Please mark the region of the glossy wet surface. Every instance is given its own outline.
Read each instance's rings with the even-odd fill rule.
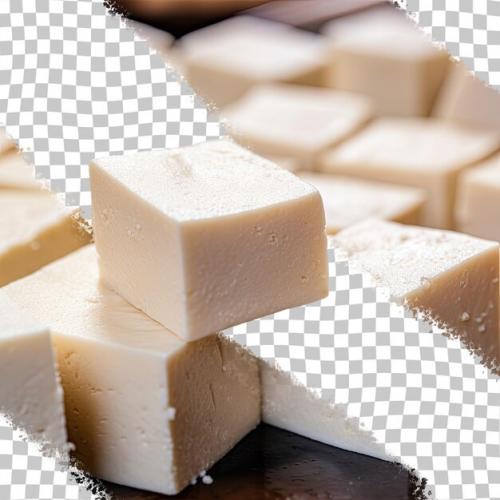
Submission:
[[[214,483],[209,486],[198,481],[197,485],[188,488],[174,498],[107,484],[109,491],[114,493],[114,498],[132,500],[157,500],[170,498],[202,500],[223,499],[251,500],[256,499],[282,499],[297,500],[320,499],[349,500],[414,500],[410,492],[411,476],[401,466],[325,445],[267,425],[261,425],[244,439],[227,455],[209,471]]]

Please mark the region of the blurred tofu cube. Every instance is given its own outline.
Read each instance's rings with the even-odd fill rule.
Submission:
[[[240,143],[254,151],[265,156],[282,156],[293,158],[300,163],[302,169],[312,169],[321,153],[354,133],[371,118],[372,109],[369,100],[362,96],[325,89],[294,85],[275,84],[258,87],[234,104],[224,110],[223,116],[228,126],[228,132]]]
[[[449,64],[449,57],[446,51],[438,49],[405,19],[396,20],[392,15],[385,21],[378,18],[373,25],[368,16],[358,22],[344,23],[337,35],[331,37],[330,55],[331,67],[329,74],[329,84],[336,89],[360,93],[372,98],[377,116],[427,116],[431,111],[435,99],[446,74]]]
[[[318,85],[323,83],[326,58],[326,47],[322,38],[318,35],[266,20],[242,16],[230,19],[187,35],[180,40],[180,64],[188,81],[199,94],[210,103],[223,107],[241,97],[252,87],[261,83],[277,82]]]
[[[458,230],[483,238],[500,241],[500,155],[473,169],[468,170],[460,176],[458,186],[456,218]]]
[[[406,224],[420,224],[422,210],[425,200],[425,192],[419,189],[356,179],[346,177],[312,173],[299,173],[300,177],[317,188],[322,198],[325,211],[327,234],[334,234],[343,229],[365,219],[374,217]]]
[[[449,74],[440,92],[433,111],[433,116],[449,121],[480,129],[500,131],[500,93],[476,77],[462,64],[455,64]]]
[[[500,136],[495,133],[483,133],[435,120],[418,118],[383,118],[375,121],[354,137],[324,155],[321,164],[321,170],[328,173],[351,176],[425,189],[427,196],[422,221],[423,225],[439,228],[452,228],[454,223],[455,190],[458,174],[468,167],[486,158],[500,147]]]
[[[497,242],[478,239],[459,233],[404,225],[378,220],[369,220],[355,225],[339,233],[331,241],[332,245],[347,252],[351,263],[358,265],[372,276],[378,286],[388,288],[392,300],[424,313],[452,334],[460,336],[464,343],[479,352],[488,364],[498,363],[499,329],[499,246]]]

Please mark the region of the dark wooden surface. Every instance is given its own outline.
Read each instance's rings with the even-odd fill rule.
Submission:
[[[298,500],[320,499],[345,500],[414,500],[410,493],[411,475],[399,465],[334,448],[267,425],[261,425],[244,439],[227,455],[208,472],[214,481],[211,485],[202,484],[200,480],[196,486],[190,486],[175,498],[126,488],[105,483],[115,499],[138,500],[164,500],[168,498],[200,500],[234,499],[239,500],[281,499]]]

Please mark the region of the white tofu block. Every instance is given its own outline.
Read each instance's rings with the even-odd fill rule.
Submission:
[[[364,97],[348,93],[304,86],[274,84],[257,87],[241,100],[224,110],[222,114],[228,126],[228,132],[241,144],[264,156],[284,156],[292,158],[299,162],[302,169],[313,169],[320,154],[348,137],[363,126],[372,117],[372,108],[369,101]]]
[[[500,157],[498,155],[483,164],[465,172],[459,177],[456,213],[457,227],[461,231],[475,236],[492,240],[500,241]]]
[[[299,161],[293,158],[283,156],[267,155],[266,158],[276,164],[280,167],[294,173],[300,171],[301,165]]]
[[[445,50],[438,49],[417,30],[410,26],[398,27],[392,25],[387,29],[357,29],[350,35],[332,39],[330,52],[331,66],[329,81],[331,86],[340,90],[360,93],[372,99],[376,114],[380,116],[427,116],[431,111],[435,99],[446,75],[449,64],[449,57]]]
[[[16,146],[15,142],[8,136],[5,129],[0,127],[0,155],[3,155],[7,153],[11,152],[15,150]]]
[[[475,238],[460,233],[422,228],[369,219],[338,233],[332,240],[333,246],[347,252],[349,259],[371,274],[377,285],[388,288],[394,301],[407,304],[411,308],[428,313],[430,317],[460,336],[465,343],[478,351],[486,362],[498,361],[499,335],[499,243]]]
[[[450,71],[443,85],[433,109],[433,115],[445,120],[480,129],[500,131],[500,93],[476,77],[462,64],[456,63]]]
[[[376,441],[371,433],[362,429],[357,419],[347,417],[345,405],[339,404],[334,404],[326,398],[320,398],[311,393],[305,386],[299,384],[285,373],[261,360],[260,367],[262,398],[262,420],[266,423],[306,437],[318,441],[347,450],[389,461],[393,460],[385,451],[384,446]]]
[[[500,147],[500,135],[495,133],[485,133],[467,129],[437,120],[412,118],[408,119],[387,118],[378,119],[353,138],[323,156],[321,168],[324,172],[351,176],[425,189],[427,196],[422,222],[425,225],[438,228],[452,228],[454,223],[453,218],[456,182],[459,173],[468,167],[486,158]]]
[[[322,38],[312,33],[300,30],[278,23],[256,18],[242,16],[230,19],[187,35],[181,39],[182,63],[187,80],[200,95],[210,102],[222,107],[240,98],[252,87],[258,84],[276,82],[318,85],[323,82],[326,59],[326,47]]]
[[[28,163],[23,159],[22,154],[13,150],[13,151],[1,156],[0,159],[0,189],[12,189],[35,190],[40,190],[42,186],[41,182],[36,179],[34,166]]]
[[[189,148],[141,153],[122,157],[115,156],[94,161],[90,167],[95,241],[100,258],[101,276],[106,283],[131,303],[184,339],[193,340],[229,327],[290,307],[314,301],[328,294],[326,235],[322,201],[316,189],[300,180],[294,175],[228,141],[215,141]]]
[[[77,456],[94,476],[116,483],[165,494],[176,494],[202,471],[207,469],[232,448],[243,436],[257,425],[260,419],[260,392],[257,362],[239,346],[220,336],[215,335],[187,344],[99,283],[97,257],[94,247],[88,246],[5,288],[8,296],[36,318],[42,318],[51,325],[64,387],[66,412],[70,439],[75,443]]]
[[[37,191],[26,191],[0,190],[0,286],[20,278],[90,242],[91,236],[80,225],[77,220],[77,210],[68,208],[62,205],[55,196],[48,192],[41,189]]]
[[[345,228],[368,218],[378,218],[408,224],[420,224],[422,210],[425,200],[425,192],[419,189],[361,180],[347,177],[312,173],[300,173],[299,177],[313,185],[317,188],[322,198],[325,210],[327,233],[334,234]]]
[[[29,437],[42,445],[47,450],[65,452],[67,440],[62,392],[51,342],[50,330],[36,323],[12,302],[4,292],[0,292],[0,411],[10,419],[15,427],[24,430]]]

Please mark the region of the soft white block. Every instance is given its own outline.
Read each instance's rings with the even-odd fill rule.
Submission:
[[[34,166],[27,163],[23,158],[21,153],[12,150],[7,153],[0,156],[0,189],[12,189],[35,190],[41,189],[42,185],[40,181],[36,179]]]
[[[229,327],[290,307],[315,301],[328,294],[326,237],[322,201],[316,189],[285,170],[227,141],[217,141],[179,150],[157,151],[100,159],[92,162],[90,170],[93,205],[94,236],[100,259],[101,276],[106,283],[131,303],[184,339],[193,340]]]
[[[368,218],[375,217],[407,224],[419,224],[421,220],[422,209],[425,202],[425,192],[419,189],[376,182],[361,180],[347,177],[312,173],[299,173],[298,175],[305,181],[310,183],[317,188],[323,200],[328,234],[334,234],[347,227]]]
[[[20,278],[90,242],[91,237],[85,229],[77,222],[77,210],[66,207],[51,193],[40,189],[36,191],[24,190],[0,190],[0,286]]]
[[[350,260],[371,274],[378,286],[388,287],[393,300],[429,314],[430,317],[460,336],[467,344],[479,351],[487,362],[498,361],[499,331],[499,243],[475,238],[459,233],[417,227],[376,220],[369,220],[355,225],[337,234],[332,240],[333,246],[345,250]]]
[[[456,213],[457,226],[460,231],[484,238],[500,241],[500,157],[498,155],[483,164],[465,172],[459,177]]]
[[[187,80],[199,94],[209,101],[222,107],[244,95],[252,86],[262,83],[279,82],[317,85],[323,82],[326,59],[326,47],[322,38],[312,33],[296,29],[283,24],[251,17],[241,16],[218,23],[185,36],[180,41],[180,60]]]
[[[361,96],[343,92],[305,86],[273,84],[257,87],[238,102],[225,109],[222,114],[228,126],[228,132],[240,143],[265,156],[283,156],[293,158],[300,163],[302,169],[312,169],[321,153],[345,139],[363,126],[372,117],[372,108],[369,100]]]
[[[235,445],[243,436],[257,425],[260,419],[260,389],[257,363],[242,348],[221,336],[214,335],[195,342],[186,343],[99,283],[97,257],[94,247],[88,246],[5,288],[9,297],[34,316],[49,323],[53,331],[65,395],[65,402],[70,440],[75,443],[78,456],[94,476],[117,483],[166,494],[175,494],[181,490],[195,477],[212,465]]]
[[[62,392],[51,342],[51,337],[49,329],[35,322],[9,298],[4,292],[0,292],[0,411],[12,420],[13,425],[26,431],[27,435],[48,449],[65,451],[67,440]]]
[[[410,119],[387,118],[376,120],[357,135],[330,152],[325,154],[321,163],[321,170],[328,173],[352,176],[424,189],[427,195],[422,221],[424,225],[440,228],[452,228],[454,223],[453,218],[456,185],[458,174],[467,168],[489,156],[500,147],[500,134],[472,130],[438,120],[414,118]]]

